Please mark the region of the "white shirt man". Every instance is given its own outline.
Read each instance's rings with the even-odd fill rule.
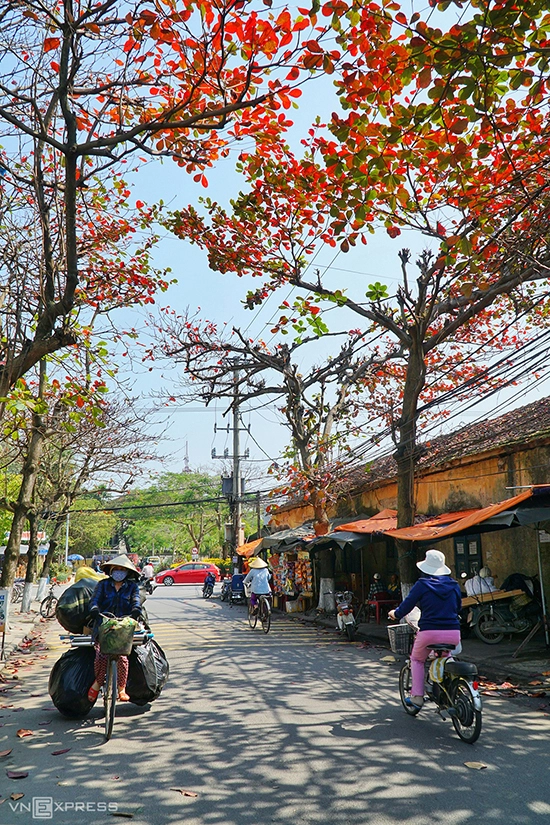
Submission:
[[[143,568],[142,573],[143,576],[147,579],[152,579],[154,576],[154,569],[152,564],[148,562]]]
[[[466,592],[468,596],[475,596],[495,591],[498,589],[494,584],[494,579],[491,575],[491,570],[487,567],[483,567],[473,578],[466,580],[465,585]]]

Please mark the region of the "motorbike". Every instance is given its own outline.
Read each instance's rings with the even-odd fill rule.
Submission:
[[[152,579],[141,576],[139,581],[139,585],[143,587],[148,595],[152,594],[154,590],[154,587]]]
[[[245,578],[245,574],[235,574],[231,577],[230,586],[229,602],[231,607],[234,604],[247,604],[247,598],[243,583]]]
[[[338,629],[341,633],[347,637],[349,641],[354,641],[356,634],[356,620],[354,614],[352,605],[353,597],[353,592],[347,590],[337,592],[327,591],[326,595],[333,595],[336,603],[336,614]]]
[[[476,665],[456,659],[454,645],[441,643],[429,645],[430,655],[426,662],[425,698],[435,704],[437,712],[442,719],[450,718],[459,738],[471,745],[479,738],[482,725],[482,706]],[[418,622],[407,618],[407,623],[388,627],[391,648],[394,653],[410,655]],[[409,657],[399,673],[399,691],[403,707],[409,715],[415,716],[420,712],[420,708],[410,703],[412,677],[411,672],[411,662]]]
[[[213,593],[214,587],[213,583],[210,581],[205,581],[202,591],[202,597],[206,599],[211,597]]]
[[[541,620],[541,608],[537,601],[526,594],[523,596],[514,596],[496,601],[485,600],[471,606],[467,619],[468,624],[480,640],[488,644],[498,644],[504,639],[505,635],[527,633]]]
[[[224,578],[221,584],[220,597],[220,601],[227,601],[230,599],[231,591],[231,578]]]
[[[469,611],[463,611],[463,620],[468,627],[472,628],[476,636],[488,645],[495,645],[502,641],[507,634],[528,633],[542,619],[542,608],[537,596],[536,582],[531,578],[522,576],[522,580],[527,580],[527,584],[522,594],[491,600],[491,593],[484,593],[482,597],[475,595],[471,597],[476,599],[476,604],[470,606]],[[528,593],[529,582],[531,589]]]

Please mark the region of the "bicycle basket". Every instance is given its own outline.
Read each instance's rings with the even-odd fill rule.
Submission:
[[[135,620],[128,616],[120,619],[116,618],[109,619],[105,619],[100,626],[98,632],[98,638],[101,653],[107,655],[122,655],[126,656],[131,654],[133,638],[137,623]]]
[[[406,624],[400,624],[387,627],[391,650],[393,653],[403,655],[409,654],[412,650],[415,634],[413,628]]]

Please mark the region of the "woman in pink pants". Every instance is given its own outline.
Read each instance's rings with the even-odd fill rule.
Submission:
[[[460,621],[459,616],[462,605],[462,598],[459,585],[450,575],[451,571],[445,562],[445,557],[442,552],[432,549],[427,551],[425,559],[417,564],[422,576],[415,584],[408,595],[399,606],[388,614],[391,619],[402,619],[415,607],[420,608],[419,631],[416,636],[411,656],[411,696],[406,701],[418,708],[422,708],[424,691],[424,664],[429,653],[428,646],[438,643],[453,644],[456,648],[460,643]]]

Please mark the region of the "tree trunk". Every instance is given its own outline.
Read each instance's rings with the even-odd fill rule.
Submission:
[[[28,518],[30,533],[29,545],[27,553],[27,563],[24,592],[22,600],[21,613],[28,613],[31,608],[32,598],[37,566],[38,554],[38,540],[37,536],[38,530],[38,521],[35,512],[28,512]]]
[[[319,551],[318,557],[319,587],[319,594],[318,609],[333,613],[335,605],[333,593],[335,588],[334,574],[335,562],[335,555],[332,549]]]
[[[45,438],[41,414],[33,413],[31,435],[22,472],[22,481],[17,502],[15,506],[10,533],[4,556],[4,563],[0,580],[0,587],[11,587],[15,577],[17,563],[19,558],[22,535],[29,511],[32,507],[34,491]],[[40,378],[39,399],[41,396],[46,374],[44,361],[40,363]]]
[[[47,583],[50,573],[50,566],[58,547],[60,534],[66,522],[67,513],[63,511],[56,516],[54,527],[49,540],[49,546],[48,551],[45,557],[40,577],[37,599],[39,600],[44,597]]]
[[[399,437],[395,457],[397,465],[397,508],[398,512],[397,523],[398,528],[414,526],[416,512],[415,489],[415,469],[418,456],[417,445],[417,425],[418,400],[425,381],[425,367],[423,351],[421,343],[415,339],[410,351],[403,397],[402,413],[398,422],[398,431]],[[405,593],[417,578],[416,563],[416,547],[412,541],[396,540],[400,580]]]

